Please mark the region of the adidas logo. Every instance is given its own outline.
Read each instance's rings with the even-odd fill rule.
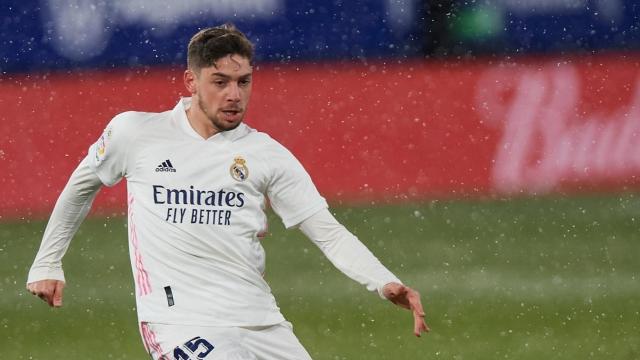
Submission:
[[[171,163],[170,160],[167,159],[158,166],[155,170],[157,172],[176,172],[176,170]]]

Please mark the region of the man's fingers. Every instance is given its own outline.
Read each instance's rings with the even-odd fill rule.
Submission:
[[[419,337],[420,337],[422,332],[428,332],[431,330],[428,326],[425,321],[425,316],[424,312],[419,312],[415,311],[413,312],[414,318],[414,334]]]
[[[412,289],[408,289],[410,290],[407,295],[407,299],[409,306],[412,311],[414,318],[414,335],[420,337],[423,332],[427,332],[431,331],[425,321],[425,313],[422,306],[419,293]]]
[[[39,290],[37,285],[39,284],[37,283],[30,283],[27,286],[27,290],[32,294],[34,295],[38,295],[39,291],[37,290]]]
[[[417,337],[421,337],[421,333],[425,332],[425,333],[430,331],[430,329],[426,323],[424,319],[424,314],[423,316],[419,316],[415,314],[414,315],[414,333]]]
[[[423,307],[421,303],[420,295],[417,291],[412,290],[411,294],[408,297],[409,304],[412,311],[413,311],[424,318],[425,314]]]
[[[48,305],[53,306],[53,293],[45,290],[44,291],[40,291],[36,290],[35,295],[37,295],[41,300],[45,301]]]
[[[404,285],[397,283],[387,283],[382,290],[385,297],[395,304],[404,308],[411,310],[414,318],[414,334],[419,337],[424,332],[429,332],[430,330],[424,319],[425,315],[421,302],[419,293],[413,289]]]
[[[41,280],[27,285],[27,290],[34,295],[38,296],[41,299],[46,302],[49,306],[56,307],[62,306],[62,290],[64,286],[64,282],[56,280]]]
[[[53,299],[52,306],[57,307],[61,307],[62,305],[63,291],[64,287],[64,283],[60,281],[59,280],[56,284],[53,295]]]
[[[415,290],[411,290],[407,297],[409,307],[413,312],[419,314],[417,315],[425,316],[424,311],[421,302],[420,298],[420,294],[416,291]]]

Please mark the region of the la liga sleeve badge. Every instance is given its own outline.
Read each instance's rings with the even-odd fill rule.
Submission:
[[[112,132],[110,128],[108,127],[107,127],[99,139],[96,144],[97,148],[96,149],[96,155],[95,153],[97,163],[101,162],[105,158],[107,144],[109,141],[111,137]]]
[[[246,160],[243,157],[239,156],[234,158],[234,162],[230,168],[230,173],[233,179],[240,182],[244,181],[248,178],[249,174],[249,170],[246,164]]]

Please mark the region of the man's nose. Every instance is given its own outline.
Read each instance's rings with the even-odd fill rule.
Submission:
[[[232,81],[229,85],[227,96],[227,100],[230,101],[236,102],[240,100],[240,89],[237,83],[233,82]]]

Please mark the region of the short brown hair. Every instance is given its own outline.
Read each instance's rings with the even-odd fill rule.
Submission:
[[[254,47],[247,37],[232,24],[227,23],[220,26],[208,28],[201,30],[192,37],[188,45],[187,62],[187,67],[193,71],[198,71],[204,67],[215,66],[216,61],[225,56],[233,54],[237,54],[246,58],[252,63],[254,52]]]

